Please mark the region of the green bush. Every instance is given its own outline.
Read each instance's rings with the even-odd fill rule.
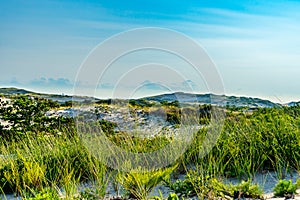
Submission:
[[[239,184],[235,185],[230,185],[229,190],[232,197],[233,195],[234,199],[239,198],[245,198],[260,199],[264,199],[263,196],[263,191],[259,186],[258,184],[251,184],[251,181],[249,180],[247,181],[243,181]]]
[[[187,175],[184,180],[178,180],[173,183],[167,183],[168,187],[181,197],[190,197],[197,196],[201,199],[205,199],[223,198],[246,198],[263,199],[263,192],[257,184],[251,184],[251,181],[243,181],[239,184],[235,185],[229,184],[231,185],[226,185],[217,179],[213,177],[207,175],[199,174],[194,171],[190,171]]]
[[[297,188],[297,184],[293,184],[292,181],[293,180],[279,180],[277,184],[275,186],[273,190],[274,190],[274,195],[280,197],[284,197],[288,195],[294,195],[296,192]]]
[[[166,121],[170,123],[171,124],[180,124],[181,120],[181,118],[180,113],[175,111],[175,112],[173,111],[171,112],[167,112],[167,114]]]
[[[164,100],[160,102],[161,104],[162,105],[168,107],[179,107],[180,105],[179,101],[177,100],[169,102],[169,101]]]
[[[144,99],[140,99],[136,100],[135,99],[131,99],[130,101],[129,99],[129,105],[143,108],[144,107],[151,107],[155,104],[153,103],[152,103]]]
[[[116,125],[115,123],[107,121],[108,120],[101,119],[99,122],[101,130],[107,135],[114,135],[115,131],[114,128],[115,130]]]
[[[221,182],[217,180],[217,179],[207,175],[199,174],[194,171],[190,171],[186,176],[184,180],[176,180],[174,183],[166,182],[166,185],[172,190],[180,197],[192,197],[197,196],[201,199],[217,197],[224,197],[229,194],[227,186]]]
[[[30,132],[33,134],[56,134],[62,132],[67,127],[69,128],[74,126],[73,120],[69,118],[59,117],[52,117],[45,115],[49,110],[58,108],[59,104],[50,100],[36,97],[32,97],[21,95],[17,95],[19,96],[12,97],[11,101],[0,101],[0,119],[10,124],[6,127],[0,125],[0,138],[7,140],[13,140],[17,139],[21,140]]]
[[[56,190],[54,190],[51,188],[43,188],[43,189],[35,194],[34,197],[30,197],[25,199],[32,200],[58,200],[60,199],[58,194]]]

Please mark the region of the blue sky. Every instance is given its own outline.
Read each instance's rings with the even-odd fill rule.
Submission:
[[[300,83],[299,79],[300,71],[300,1],[210,1],[177,1],[173,0],[155,1],[140,1],[136,0],[126,1],[25,1],[4,1],[0,2],[0,86],[16,86],[41,91],[59,93],[71,93],[79,67],[94,47],[113,35],[133,28],[156,27],[168,28],[183,33],[200,44],[206,51],[215,64],[223,80],[225,92],[230,95],[238,95],[268,98],[274,101],[285,101],[300,100]],[[172,85],[174,89],[182,90],[187,81],[194,84],[198,93],[208,92],[200,85],[206,83],[189,78],[185,81],[170,77],[165,84]],[[163,92],[160,82],[155,79],[155,74],[138,80],[142,83],[146,83],[145,90],[151,86],[154,92]],[[99,89],[112,90],[109,74],[107,80]],[[109,93],[101,92],[98,96],[106,97]],[[177,62],[178,67],[185,68],[184,64]],[[151,62],[149,60],[145,57],[145,62]],[[151,55],[146,52],[144,56]],[[151,56],[156,56],[154,52]]]

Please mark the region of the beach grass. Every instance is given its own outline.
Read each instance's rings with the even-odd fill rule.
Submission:
[[[104,162],[87,147],[73,123],[67,120],[61,123],[59,129],[50,133],[36,129],[17,133],[21,131],[12,130],[9,134],[18,134],[16,138],[0,137],[0,192],[4,194],[13,193],[24,198],[34,198],[42,195],[54,198],[63,198],[67,199],[80,198],[87,196],[95,198],[103,198],[110,182],[121,186],[127,193],[123,193],[135,198],[146,199],[153,188],[163,181],[167,177],[180,173],[185,174],[190,174],[190,180],[196,180],[203,185],[191,184],[192,189],[198,197],[206,197],[210,195],[218,196],[219,193],[208,192],[210,188],[221,183],[223,178],[234,177],[244,180],[250,180],[257,173],[268,171],[276,172],[278,179],[284,179],[289,173],[300,172],[300,106],[293,107],[267,108],[259,108],[249,113],[241,109],[220,108],[226,111],[226,116],[220,133],[210,150],[203,155],[205,138],[210,136],[210,129],[215,128],[213,124],[206,124],[190,135],[191,140],[188,146],[174,135],[158,135],[151,137],[138,138],[128,133],[112,129],[111,124],[102,121],[99,126],[107,140],[125,152],[132,152],[135,156],[159,150],[168,145],[175,143],[177,148],[186,150],[181,154],[172,149],[172,151],[163,150],[159,157],[152,158],[151,162],[162,163],[169,159],[174,161],[159,168],[143,163],[139,160],[126,160],[126,154],[120,155],[124,162],[115,164],[122,165],[132,166],[132,170],[124,171],[119,167],[113,167]],[[82,190],[79,186],[85,183],[89,184],[89,189],[93,188],[92,195],[88,195],[91,191]],[[210,177],[210,183],[206,184],[206,177]],[[2,136],[8,133],[8,130],[2,132]],[[250,183],[243,183],[250,189]],[[210,116],[206,119],[200,121],[210,121]],[[101,146],[97,146],[98,150],[101,151]],[[258,188],[254,191],[258,194]]]

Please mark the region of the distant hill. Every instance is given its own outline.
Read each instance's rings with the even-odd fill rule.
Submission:
[[[34,92],[28,91],[23,89],[13,88],[0,88],[0,94],[7,95],[23,94],[35,94]]]
[[[208,94],[195,94],[180,92],[165,94],[141,98],[150,101],[154,101],[159,102],[166,101],[171,102],[177,100],[182,103],[191,103],[210,104],[222,106],[250,107],[279,107],[283,104],[275,103],[271,101],[258,98],[246,97],[241,97],[220,95]],[[50,99],[54,101],[58,101],[60,103],[73,100],[78,101],[90,100],[91,101],[98,101],[99,99],[91,97],[76,96],[76,97],[71,96],[67,95],[49,94],[36,93],[34,92],[16,88],[0,88],[0,94],[7,96],[10,95],[22,94],[27,95],[38,96],[44,98]],[[300,102],[292,102],[283,105],[291,106],[300,105]]]
[[[300,106],[300,101],[298,102],[292,102],[285,104],[288,106]]]
[[[270,101],[257,98],[245,97],[227,96],[223,95],[205,94],[193,94],[180,92],[176,92],[178,93],[165,94],[154,96],[144,98],[144,99],[154,101],[160,102],[163,101],[173,101],[177,100],[181,102],[182,103],[191,103],[212,104],[222,106],[226,106],[247,107],[279,107],[283,105],[279,104]]]
[[[69,95],[50,94],[36,93],[37,92],[28,91],[23,89],[13,88],[0,88],[0,94],[6,96],[23,94],[24,95],[37,96],[41,98],[50,99],[57,102],[62,103],[68,101],[80,101],[89,100],[94,101],[99,100],[99,99],[91,97],[75,96],[74,97]]]

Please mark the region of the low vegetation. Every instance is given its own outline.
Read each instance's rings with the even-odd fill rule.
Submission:
[[[274,188],[274,195],[280,197],[293,198],[296,193],[296,191],[299,187],[300,189],[299,181],[300,183],[300,178],[299,180],[298,178],[297,183],[293,184],[292,181],[293,180],[279,180],[275,187]]]
[[[117,177],[117,181],[128,191],[128,196],[129,198],[138,199],[146,199],[153,188],[163,181],[166,181],[170,179],[170,174],[175,170],[176,166],[177,165],[163,169],[147,171],[143,171],[143,169],[133,170],[129,172],[120,172]]]
[[[1,100],[0,105],[0,120],[7,123],[0,127],[0,193],[7,194],[12,193],[27,199],[100,199],[104,197],[109,183],[115,186],[117,192],[126,191],[120,194],[125,198],[142,199],[149,198],[149,193],[159,184],[163,184],[169,188],[171,192],[167,199],[177,199],[188,197],[208,198],[221,197],[227,199],[247,197],[262,199],[263,192],[259,186],[251,183],[251,179],[257,172],[270,171],[275,171],[279,179],[284,179],[288,173],[300,172],[300,106],[276,108],[260,108],[250,111],[231,107],[223,108],[226,113],[226,117],[221,134],[211,151],[204,156],[201,154],[204,140],[208,133],[212,107],[208,105],[203,105],[199,107],[197,119],[202,126],[192,137],[192,142],[185,153],[179,157],[173,165],[160,169],[145,169],[143,165],[126,172],[110,168],[93,156],[83,144],[80,136],[77,134],[73,118],[46,115],[48,111],[58,109],[61,105],[49,100],[20,95],[11,97],[11,101]],[[175,137],[159,135],[148,138],[135,137],[128,133],[116,130],[116,124],[99,118],[98,123],[106,137],[117,146],[129,152],[140,153],[153,152],[173,142]],[[167,121],[174,125],[180,125],[182,110],[177,102],[162,102],[161,106],[167,111]],[[274,189],[275,195],[280,196],[293,195],[300,183],[294,184],[290,181],[280,180]],[[153,104],[144,100],[130,100],[129,105],[135,109],[145,109],[145,112],[150,112]],[[222,180],[229,177],[236,177],[243,181],[237,185],[226,185]],[[187,174],[183,180],[174,180],[175,177],[182,173]],[[83,183],[90,186],[84,189],[79,188]],[[106,102],[96,102],[96,105],[110,104]],[[67,102],[64,106],[71,106]],[[152,197],[158,199],[164,197]]]

